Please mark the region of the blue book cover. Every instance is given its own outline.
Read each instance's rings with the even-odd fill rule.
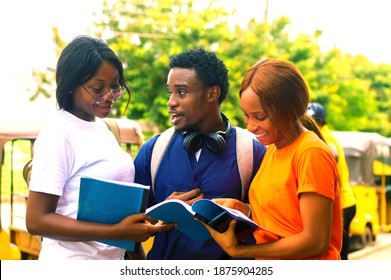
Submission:
[[[117,181],[86,177],[82,177],[80,182],[79,205],[77,217],[78,220],[102,223],[107,224],[114,224],[119,222],[124,218],[130,215],[139,213],[145,211],[148,199],[150,187],[135,183]],[[132,251],[138,251],[140,243],[126,240],[96,240],[100,242]]]

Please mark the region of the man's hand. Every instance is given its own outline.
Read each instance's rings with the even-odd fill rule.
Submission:
[[[190,205],[191,205],[196,201],[203,198],[204,196],[201,192],[199,188],[197,188],[187,192],[174,192],[169,196],[165,199],[167,200],[172,199],[178,199],[183,201]]]

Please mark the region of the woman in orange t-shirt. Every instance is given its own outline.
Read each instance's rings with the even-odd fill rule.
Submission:
[[[260,229],[254,232],[257,245],[244,245],[237,241],[234,231],[236,222],[232,221],[228,230],[221,234],[207,226],[213,237],[225,251],[233,257],[240,258],[275,259],[341,259],[339,254],[342,244],[342,221],[336,162],[316,124],[306,113],[309,100],[308,87],[299,70],[292,63],[276,59],[266,59],[258,62],[249,69],[242,82],[240,90],[240,102],[248,130],[263,144],[269,146],[260,168],[252,182],[249,191],[249,206],[235,199],[217,199],[216,202],[252,215],[252,219],[261,226],[283,237],[281,238]]]

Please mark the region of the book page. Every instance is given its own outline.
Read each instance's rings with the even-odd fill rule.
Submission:
[[[194,212],[188,204],[181,200],[175,199],[169,199],[150,207],[146,211],[146,215],[150,216],[154,218],[165,222],[166,223],[174,223],[177,225],[176,228],[195,240],[206,240],[211,238],[210,234],[201,222],[195,219]]]

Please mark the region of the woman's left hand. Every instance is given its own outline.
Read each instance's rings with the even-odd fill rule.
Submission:
[[[229,225],[228,229],[223,233],[220,233],[209,226],[207,224],[203,223],[206,228],[210,233],[212,237],[219,245],[224,251],[232,257],[234,257],[236,250],[239,245],[235,232],[236,223],[237,221],[236,220],[232,220]]]

